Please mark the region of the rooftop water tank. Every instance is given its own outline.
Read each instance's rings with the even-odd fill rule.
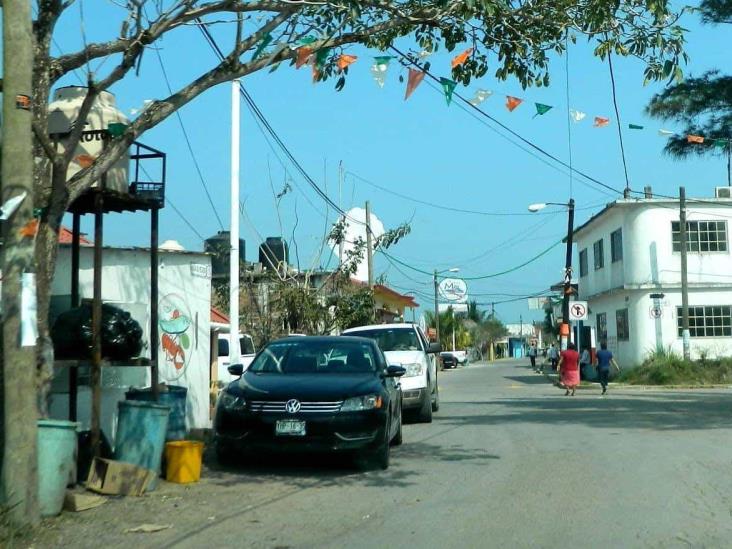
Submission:
[[[289,261],[288,243],[281,237],[267,237],[264,243],[259,246],[259,261],[266,268],[278,269],[280,265],[287,265]]]
[[[230,231],[220,231],[215,235],[204,240],[204,251],[213,255],[211,264],[213,277],[228,277],[230,274],[230,252],[231,248],[230,241]],[[245,262],[245,240],[240,238],[239,241],[239,257],[241,262]]]
[[[82,169],[88,167],[102,151],[104,142],[110,138],[108,130],[110,124],[129,124],[129,119],[117,108],[114,95],[106,91],[101,91],[96,99],[84,124],[84,129],[67,171],[67,179],[69,179]],[[64,152],[67,137],[77,120],[78,114],[87,93],[87,88],[80,86],[70,86],[57,89],[49,106],[48,130],[52,140],[56,142],[59,152]],[[106,189],[124,193],[128,192],[129,153],[126,151],[108,171],[106,177]],[[98,187],[100,182],[96,182],[93,187]]]

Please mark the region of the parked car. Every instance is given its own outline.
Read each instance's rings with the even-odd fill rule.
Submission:
[[[217,379],[221,382],[228,383],[237,378],[229,373],[228,368],[231,364],[230,349],[230,334],[221,332],[218,337]],[[239,363],[243,365],[245,371],[253,360],[256,354],[254,344],[250,335],[239,333],[240,357]]]
[[[451,351],[451,352],[455,357],[460,365],[467,365],[468,361],[468,356],[467,351],[463,350],[454,350],[456,351]]]
[[[458,361],[454,354],[447,352],[440,353],[440,358],[442,362],[443,368],[447,369],[456,368],[458,365]]]
[[[390,444],[402,444],[402,395],[398,380],[406,372],[402,366],[388,365],[385,357],[374,341],[365,338],[332,336],[310,337],[295,336],[277,340],[265,346],[245,372],[240,364],[229,366],[230,373],[241,377],[224,388],[218,399],[214,423],[216,452],[221,460],[231,460],[237,451],[297,451],[302,450],[325,451],[355,451],[363,463],[385,469],[389,466]]]
[[[419,421],[428,423],[432,421],[432,414],[439,410],[439,389],[435,354],[441,352],[439,343],[430,344],[421,329],[415,324],[396,324],[370,325],[345,330],[342,335],[358,336],[374,339],[386,356],[388,364],[399,364],[406,369],[406,373],[400,381],[403,393],[403,408],[416,411]]]

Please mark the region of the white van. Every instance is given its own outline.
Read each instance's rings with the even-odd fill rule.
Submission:
[[[227,371],[230,364],[230,334],[221,332],[218,336],[218,381],[228,383],[236,378]],[[239,334],[240,354],[240,362],[244,367],[245,371],[253,360],[256,354],[254,344],[250,334]]]

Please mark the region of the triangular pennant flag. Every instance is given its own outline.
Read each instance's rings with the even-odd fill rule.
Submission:
[[[320,69],[324,66],[330,53],[330,48],[323,48],[318,50],[315,57],[315,65]]]
[[[632,124],[629,124],[629,129],[639,130],[643,130],[644,128],[644,126],[630,123]]]
[[[477,107],[479,105],[494,93],[489,90],[481,89],[477,89],[475,93],[474,97],[469,100],[470,104]]]
[[[371,66],[370,71],[374,79],[381,89],[385,86],[386,73],[388,69],[388,64],[376,64],[376,63]]]
[[[421,60],[426,58],[430,56],[434,52],[426,50],[422,50],[418,55]]]
[[[451,65],[453,69],[465,63],[471,54],[474,48],[468,48],[467,50],[453,58]]]
[[[575,123],[579,123],[580,122],[586,117],[586,113],[584,112],[573,109],[570,109],[570,116]]]
[[[511,112],[519,106],[523,101],[522,99],[516,97],[510,96],[506,96],[506,108]]]
[[[319,69],[317,64],[313,62],[312,67],[312,80],[314,84],[319,80],[320,74],[320,69]]]
[[[35,218],[29,221],[20,229],[19,229],[18,233],[20,237],[35,237],[37,233],[39,224],[39,220]]]
[[[719,148],[723,149],[727,147],[730,142],[730,140],[722,139],[715,139],[714,141],[714,145]]]
[[[296,44],[299,46],[305,46],[311,44],[317,40],[315,37],[310,36],[306,36],[298,40]]]
[[[313,49],[308,46],[303,46],[297,49],[296,68],[300,68],[307,63],[309,59],[313,53]]]
[[[554,107],[549,105],[539,103],[535,103],[536,113],[534,117],[545,114]]]
[[[595,116],[593,126],[596,127],[604,127],[610,124],[610,118]]]
[[[252,57],[252,61],[256,60],[261,54],[265,48],[269,45],[272,40],[272,37],[270,33],[268,33],[260,40],[259,44]]]
[[[409,70],[407,86],[405,96],[405,101],[406,101],[423,80],[425,76],[426,72],[416,69],[410,68]]]
[[[704,143],[705,139],[703,136],[691,135],[687,135],[687,142],[690,143],[696,143],[700,144]]]
[[[393,56],[375,56],[374,59],[375,64],[380,65],[388,65],[391,59],[393,59]]]
[[[345,70],[348,66],[352,64],[357,60],[357,56],[353,55],[345,54],[341,54],[337,61],[337,66],[341,71]]]
[[[457,86],[457,82],[451,80],[446,78],[440,78],[440,82],[442,86],[445,96],[448,107],[451,102],[453,93],[456,86]]]
[[[24,192],[9,199],[4,203],[0,209],[0,220],[4,221],[9,219],[10,216],[15,212],[27,195],[27,192]]]
[[[670,136],[674,135],[674,132],[672,131],[667,130],[663,129],[660,129],[657,133],[661,136]]]

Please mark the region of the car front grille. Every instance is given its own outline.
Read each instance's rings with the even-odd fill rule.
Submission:
[[[303,402],[300,402],[300,409],[298,413],[331,413],[339,411],[343,401],[323,401]],[[287,401],[249,401],[250,410],[254,412],[286,413],[286,405]]]

